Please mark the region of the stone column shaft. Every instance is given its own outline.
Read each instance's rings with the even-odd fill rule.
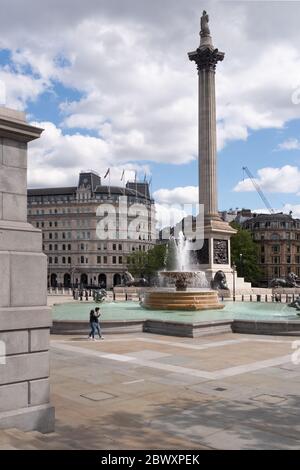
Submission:
[[[218,210],[217,185],[216,138],[216,110],[215,87],[215,71],[218,61],[222,61],[224,57],[224,53],[219,51],[213,47],[211,37],[207,36],[201,38],[200,48],[188,54],[190,60],[196,63],[198,71],[198,81],[199,85],[198,94],[199,98],[198,107],[199,114],[198,119],[199,165],[199,200],[200,204],[204,204],[204,215],[206,220],[219,219]]]
[[[216,115],[215,92],[215,71],[208,69],[201,69],[199,72],[199,125],[199,202],[204,205],[204,210],[205,218],[214,218],[218,217],[217,177],[216,148]]]

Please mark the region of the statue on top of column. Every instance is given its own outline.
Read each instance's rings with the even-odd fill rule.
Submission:
[[[210,30],[208,25],[209,21],[209,16],[205,10],[204,9],[201,19],[201,28],[200,35],[201,37],[205,37],[210,36]]]

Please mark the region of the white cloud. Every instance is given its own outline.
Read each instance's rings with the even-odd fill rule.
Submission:
[[[89,0],[85,2],[78,0],[43,0],[43,9],[38,0],[2,0],[2,8],[5,13],[0,19],[1,34],[0,47],[11,49],[14,69],[4,76],[8,90],[7,105],[25,108],[29,100],[34,99],[47,88],[51,89],[57,82],[82,92],[83,98],[61,105],[61,121],[68,133],[57,137],[58,150],[52,149],[47,156],[49,168],[70,168],[74,171],[88,160],[94,163],[96,157],[92,157],[97,151],[99,160],[117,165],[144,160],[179,164],[191,161],[197,153],[197,75],[195,65],[188,62],[187,52],[198,46],[199,17],[201,12],[198,0],[171,0],[144,2],[137,0]],[[253,130],[269,128],[282,128],[288,120],[300,118],[300,108],[292,98],[299,85],[300,54],[296,46],[300,40],[298,20],[300,12],[299,1],[289,4],[289,14],[284,16],[285,34],[278,34],[282,29],[282,9],[274,7],[273,2],[260,2],[259,8],[251,2],[235,2],[228,16],[228,2],[208,2],[206,6],[210,14],[214,44],[226,53],[224,62],[218,66],[217,85],[218,146],[222,148],[230,141],[247,138]],[[81,128],[101,137],[74,136],[71,131]]]
[[[35,101],[39,95],[47,89],[48,83],[41,79],[34,78],[28,75],[13,72],[8,67],[0,69],[1,100],[2,105],[8,106],[19,110],[23,110],[29,101]]]
[[[255,182],[259,185],[262,190],[267,192],[290,193],[300,193],[300,171],[298,167],[287,165],[280,168],[262,168],[257,171],[258,178],[254,178]],[[241,192],[256,191],[251,180],[248,178],[243,181],[241,181],[235,186],[234,191]]]
[[[187,186],[185,187],[177,187],[173,189],[160,189],[155,191],[153,195],[156,201],[163,204],[195,204],[199,201],[198,191],[198,187],[194,186]]]
[[[172,204],[161,204],[156,202],[155,206],[156,210],[157,228],[160,229],[166,227],[173,227],[185,217],[188,215],[188,212],[183,209],[180,205]]]
[[[108,143],[102,139],[96,137],[86,136],[79,134],[65,134],[51,122],[32,122],[32,124],[44,129],[41,138],[31,143],[29,150],[29,170],[28,175],[29,181],[29,185],[35,187],[55,186],[55,187],[77,183],[78,174],[81,170],[92,169],[97,170],[102,177],[108,168],[111,167],[111,184],[122,184],[120,179],[124,168],[126,180],[134,180],[135,171],[149,174],[149,169],[147,165],[131,164],[124,164],[116,159],[112,165],[111,149]]]
[[[278,145],[277,149],[280,150],[300,150],[300,142],[298,139],[294,138],[290,138],[279,144]]]

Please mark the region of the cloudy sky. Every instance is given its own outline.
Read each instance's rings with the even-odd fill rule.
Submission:
[[[114,0],[1,0],[0,33],[0,94],[2,103],[25,111],[29,120],[44,128],[43,138],[30,146],[29,181],[32,187],[76,184],[79,170],[95,169],[102,175],[111,166],[113,182],[118,183],[124,168],[127,178],[132,178],[136,169],[140,178],[151,175],[153,193],[160,204],[197,202],[197,76],[195,64],[188,61],[187,53],[199,45],[199,18],[203,9],[208,10],[214,45],[226,53],[225,60],[217,66],[217,100],[219,173],[219,209],[234,207],[263,208],[262,203],[249,180],[243,180],[242,167],[248,166],[266,194],[272,206],[278,210],[294,210],[294,214],[300,216],[300,30],[300,1],[278,1]]]

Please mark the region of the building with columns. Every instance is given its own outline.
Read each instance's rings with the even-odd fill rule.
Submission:
[[[79,286],[103,287],[108,288],[121,284],[123,275],[127,268],[127,256],[135,251],[148,251],[155,243],[155,214],[154,201],[150,195],[148,182],[127,182],[126,186],[121,187],[102,185],[100,176],[95,171],[82,171],[79,176],[78,185],[73,187],[33,189],[28,189],[28,219],[33,226],[42,230],[43,242],[43,250],[48,258],[48,287],[55,287],[62,286],[66,287]],[[115,224],[115,230],[111,230],[112,226],[105,226],[105,217],[116,211]],[[132,222],[135,230],[124,231],[124,223],[129,227]],[[125,215],[120,216],[119,207],[125,208]],[[135,224],[140,207],[142,213]],[[100,234],[99,226],[103,226],[103,230]]]

